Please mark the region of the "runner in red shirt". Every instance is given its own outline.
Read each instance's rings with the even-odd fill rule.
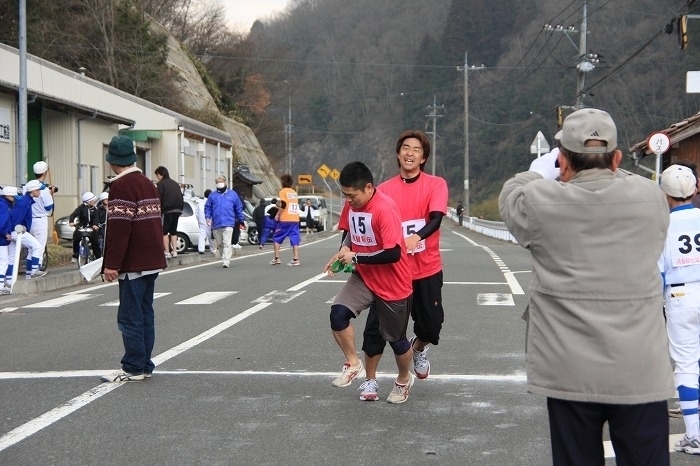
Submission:
[[[330,320],[334,338],[343,352],[346,359],[341,375],[332,381],[333,386],[342,387],[350,385],[354,379],[365,375],[365,369],[356,352],[353,327],[350,323],[350,319],[357,317],[361,311],[373,305],[380,327],[380,339],[389,343],[394,352],[398,368],[398,376],[387,401],[393,403],[402,403],[406,401],[415,378],[409,371],[412,355],[410,351],[411,345],[405,335],[410,313],[412,288],[410,267],[404,246],[398,207],[389,197],[376,190],[370,170],[360,162],[352,162],[344,167],[339,178],[343,194],[347,200],[345,224],[347,229],[340,251],[329,260],[324,270],[327,274],[332,275],[331,266],[337,259],[346,264],[355,263],[355,269],[337,295],[331,308]],[[379,399],[375,380],[374,387],[362,386],[363,393],[360,399],[375,401]]]

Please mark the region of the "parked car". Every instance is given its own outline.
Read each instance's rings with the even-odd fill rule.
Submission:
[[[191,248],[197,248],[199,240],[199,228],[195,213],[198,202],[204,202],[207,200],[193,197],[189,197],[184,200],[183,211],[178,220],[177,233],[178,238],[176,248],[178,254],[182,253]],[[69,216],[58,218],[54,225],[59,237],[65,240],[72,240],[74,228],[68,224]],[[248,226],[245,230],[241,230],[240,243],[250,242],[247,230]],[[246,224],[249,225],[249,223],[246,216]],[[244,209],[244,214],[246,213],[246,209]]]

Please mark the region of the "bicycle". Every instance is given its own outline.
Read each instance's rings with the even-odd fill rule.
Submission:
[[[92,250],[91,237],[94,231],[91,227],[82,228],[82,227],[77,229],[81,237],[79,245],[78,262],[79,268],[86,264],[95,260],[95,257]]]

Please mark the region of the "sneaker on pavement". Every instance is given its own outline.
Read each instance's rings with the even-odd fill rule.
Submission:
[[[685,435],[682,439],[677,441],[674,445],[674,449],[678,452],[684,452],[688,454],[700,455],[700,437],[696,437],[690,438]]]
[[[151,379],[152,377],[152,373],[145,373],[143,374],[145,379]]]
[[[178,255],[176,251],[174,251],[171,253],[171,257],[177,257],[177,255]]]
[[[378,394],[378,384],[376,379],[365,379],[358,389],[361,391],[360,398],[358,398],[362,401],[379,401],[380,398]]]
[[[427,357],[428,348],[427,346],[421,351],[413,349],[414,342],[416,339],[415,335],[410,341],[413,352],[413,357],[414,371],[416,376],[420,379],[424,379],[428,377],[430,373],[430,363]]]
[[[277,265],[281,264],[281,262],[279,258],[274,258],[268,263],[271,265]]]
[[[129,382],[142,381],[146,378],[145,374],[141,373],[130,373],[120,370],[100,377],[102,381],[107,382]]]
[[[340,376],[332,381],[332,385],[336,387],[344,387],[350,385],[354,379],[362,377],[366,375],[365,369],[362,362],[359,360],[359,366],[353,367],[347,362],[344,363]]]
[[[166,258],[170,258],[173,256],[168,252],[163,253],[165,254],[165,258],[168,259]]]
[[[5,287],[1,287],[3,288],[0,288],[0,295],[10,295],[11,293],[10,289]]]
[[[298,259],[294,259],[287,263],[288,266],[298,266],[300,265],[300,261]]]
[[[75,257],[71,258],[71,263],[77,263],[77,258],[73,258]]]
[[[407,400],[409,396],[410,390],[415,381],[415,376],[409,372],[409,380],[406,384],[402,385],[395,382],[394,387],[390,394],[388,395],[387,400],[390,403],[403,403]]]
[[[49,272],[45,270],[43,271],[38,270],[32,274],[31,277],[32,278],[39,278],[47,275],[48,273]]]

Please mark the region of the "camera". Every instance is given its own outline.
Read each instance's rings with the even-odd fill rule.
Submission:
[[[59,188],[53,185],[49,185],[48,188],[49,189],[50,189],[52,193],[54,193],[58,192]]]

